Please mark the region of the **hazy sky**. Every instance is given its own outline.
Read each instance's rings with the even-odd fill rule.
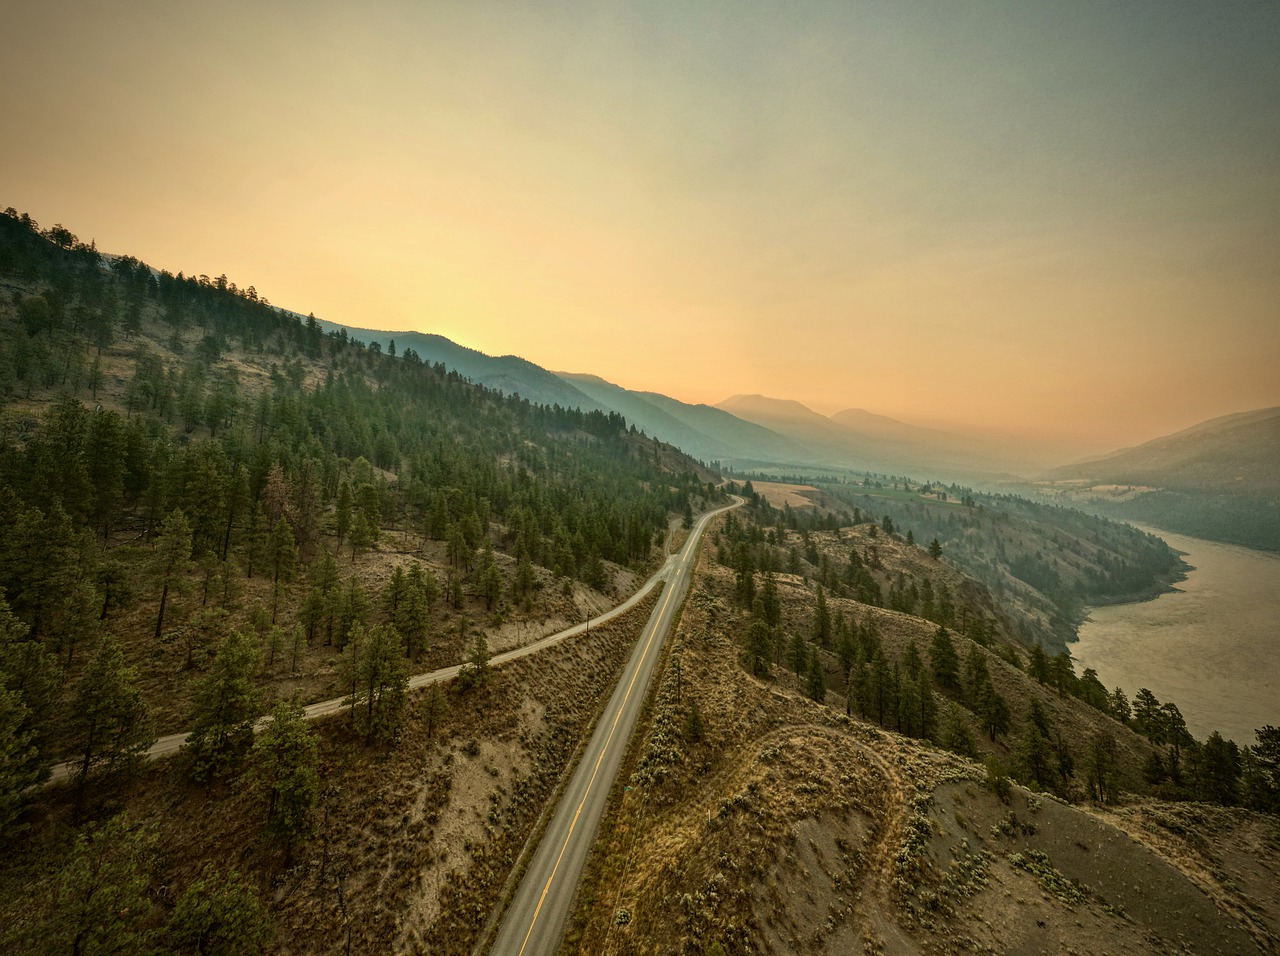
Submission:
[[[2,5],[0,203],[175,272],[223,274],[287,307],[353,326],[433,331],[489,353],[517,353],[551,369],[594,372],[620,384],[713,403],[740,391],[798,399],[825,413],[856,406],[916,422],[947,422],[1073,438],[1104,450],[1233,411],[1280,404],[1280,3],[1158,0],[714,3],[254,2],[42,2]]]

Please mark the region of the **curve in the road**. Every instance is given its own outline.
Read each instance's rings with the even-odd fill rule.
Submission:
[[[490,666],[500,666],[514,660],[533,654],[597,627],[632,609],[640,603],[661,583],[668,580],[680,556],[689,545],[688,540],[681,551],[668,556],[662,567],[625,601],[587,621],[543,637],[528,644],[494,655],[490,660]],[[190,730],[159,737],[143,756],[149,760],[172,756],[186,744]],[[409,689],[416,689],[457,677],[465,665],[457,664],[412,676],[409,682]],[[309,704],[303,709],[306,719],[315,719],[337,713],[346,707],[346,695]],[[70,778],[81,763],[77,760],[54,765],[49,782],[54,783]],[[699,534],[706,520],[726,509],[721,508],[703,515],[697,528]],[[264,715],[255,726],[255,731],[260,732],[272,718]]]

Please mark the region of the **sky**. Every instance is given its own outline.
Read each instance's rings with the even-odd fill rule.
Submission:
[[[1055,441],[1074,451],[1108,451],[1227,413],[1280,404],[1280,5],[1267,0],[1028,3],[1024,0],[717,2],[228,2],[43,2],[1,5],[0,203],[172,272],[226,276],[282,306],[354,327],[435,332],[474,348],[700,403],[748,392],[798,400],[825,414],[856,406],[916,423]]]

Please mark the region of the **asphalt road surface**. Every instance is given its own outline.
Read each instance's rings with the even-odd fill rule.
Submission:
[[[664,571],[668,583],[608,703],[497,932],[491,952],[494,956],[537,956],[557,953],[570,909],[611,788],[640,711],[662,644],[686,593],[703,531],[711,518],[729,508],[724,508],[702,515],[679,552],[668,561]]]

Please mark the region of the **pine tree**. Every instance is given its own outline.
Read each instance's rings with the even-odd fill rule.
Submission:
[[[937,701],[932,688],[932,683],[927,674],[922,673],[919,678],[917,692],[919,700],[919,737],[931,740],[936,739],[938,732],[938,708]]]
[[[1130,703],[1123,690],[1118,685],[1111,693],[1109,697],[1108,708],[1112,716],[1121,723],[1128,724],[1132,718],[1132,711]]]
[[[778,593],[776,580],[773,572],[765,572],[763,576],[760,598],[763,618],[768,627],[773,628],[778,626],[781,621],[781,605]]]
[[[433,737],[437,722],[442,719],[448,708],[448,703],[438,681],[432,683],[425,697],[423,709],[426,720],[428,740]]]
[[[1028,667],[1028,674],[1042,684],[1048,684],[1051,678],[1050,661],[1043,648],[1038,642],[1032,645]]]
[[[819,653],[815,652],[810,656],[806,685],[806,695],[819,703],[825,703],[827,691],[827,686],[825,670]]]
[[[768,625],[762,620],[757,619],[752,621],[748,629],[744,657],[744,662],[748,671],[758,678],[767,679],[771,673],[772,641]]]
[[[273,588],[273,598],[271,620],[274,624],[278,615],[279,599],[283,583],[293,580],[295,574],[298,557],[298,552],[292,528],[286,518],[281,517],[276,520],[268,539],[267,552],[272,574]]]
[[[1011,715],[1006,701],[994,688],[988,679],[979,692],[977,706],[986,732],[993,743],[1010,729]]]
[[[1115,801],[1119,791],[1117,779],[1118,769],[1116,740],[1109,732],[1102,730],[1094,733],[1089,740],[1087,764],[1087,783],[1092,796],[1101,804]]]
[[[78,834],[65,864],[55,877],[48,921],[41,929],[40,947],[32,951],[73,954],[150,952],[153,932],[148,925],[151,906],[148,872],[156,836],[151,831],[138,829],[123,813],[96,827],[89,827]]]
[[[352,682],[353,690],[349,700],[357,731],[363,733],[367,744],[375,742],[390,743],[399,732],[407,699],[408,675],[400,649],[401,638],[393,627],[378,624],[354,640],[348,650],[353,652]]]
[[[255,889],[237,870],[221,873],[206,864],[199,876],[180,897],[170,918],[166,933],[169,946],[175,951],[185,951],[203,954],[241,954],[255,956],[263,952],[272,934],[272,922]]]
[[[26,791],[38,781],[44,769],[40,765],[40,754],[32,740],[33,733],[28,724],[30,712],[16,692],[8,690],[0,683],[0,832],[6,842],[19,831],[16,820],[27,804]]]
[[[482,686],[487,682],[490,669],[490,654],[487,640],[483,632],[477,632],[468,648],[467,663],[463,673],[467,676],[465,686]],[[466,628],[466,622],[464,617],[460,623],[460,632],[465,634]]]
[[[242,762],[253,741],[253,726],[259,712],[260,693],[253,680],[260,663],[260,653],[253,639],[238,631],[232,631],[218,646],[210,671],[200,680],[192,713],[193,730],[186,742],[192,753],[194,774],[198,780],[220,775]]]
[[[313,816],[319,793],[318,776],[317,739],[304,715],[304,711],[298,698],[277,703],[270,722],[255,741],[252,753],[253,778],[268,798],[266,831],[269,836],[284,842],[286,861],[291,858],[294,841],[308,837],[314,826]]]
[[[159,530],[151,564],[152,576],[160,581],[161,589],[159,607],[154,636],[158,641],[161,637],[168,599],[171,591],[179,591],[185,586],[185,578],[191,566],[192,531],[183,513],[176,509],[166,517]]]
[[[151,728],[150,711],[135,685],[136,672],[126,664],[123,649],[112,636],[106,635],[100,641],[97,651],[86,667],[80,679],[69,722],[78,762],[76,774],[78,779],[77,804],[81,803],[89,780],[100,771],[108,774],[127,773],[156,738]]]
[[[869,703],[869,711],[881,726],[885,726],[886,717],[890,711],[889,706],[892,695],[890,686],[891,674],[887,661],[881,649],[876,646],[874,655],[870,662],[870,678],[867,684],[867,695]]]
[[[944,748],[962,756],[973,758],[977,757],[977,751],[968,719],[961,708],[948,700],[944,705],[939,743]]]
[[[1077,691],[1078,679],[1075,674],[1069,653],[1062,650],[1051,659],[1050,664],[1051,683],[1057,690],[1060,697],[1068,695],[1075,696]]]
[[[789,657],[792,669],[796,676],[800,677],[806,670],[808,663],[808,650],[805,640],[799,631],[793,634],[790,646]]]
[[[13,819],[31,795],[28,789],[48,778],[55,715],[61,695],[63,673],[53,655],[45,650],[41,643],[28,637],[26,626],[13,615],[0,597],[0,726],[0,793],[0,833],[13,834]]]
[[[945,627],[940,626],[935,633],[930,646],[930,661],[934,679],[943,687],[952,690],[960,690],[960,674],[959,659],[953,642]]]
[[[1032,698],[1026,725],[1019,744],[1017,755],[1018,763],[1023,779],[1039,789],[1047,789],[1054,782],[1054,751],[1047,716],[1036,699]]]
[[[1140,688],[1133,701],[1133,718],[1137,728],[1141,732],[1154,742],[1161,744],[1164,740],[1160,710],[1160,703],[1153,693],[1147,688]]]
[[[813,638],[820,648],[830,648],[832,633],[832,622],[823,586],[819,583],[816,587],[816,599],[813,626]]]
[[[493,606],[500,601],[502,590],[502,578],[501,573],[497,565],[491,545],[486,544],[482,560],[479,583],[479,590],[486,603],[486,610],[492,610]],[[602,580],[588,581],[591,586],[603,585],[603,564],[599,562],[599,557],[595,556],[592,564],[599,564],[599,574],[589,574],[588,578],[597,578]]]
[[[965,660],[963,679],[963,686],[966,700],[975,712],[979,712],[981,695],[984,688],[990,685],[990,677],[985,658],[984,652],[976,646],[972,646]]]

